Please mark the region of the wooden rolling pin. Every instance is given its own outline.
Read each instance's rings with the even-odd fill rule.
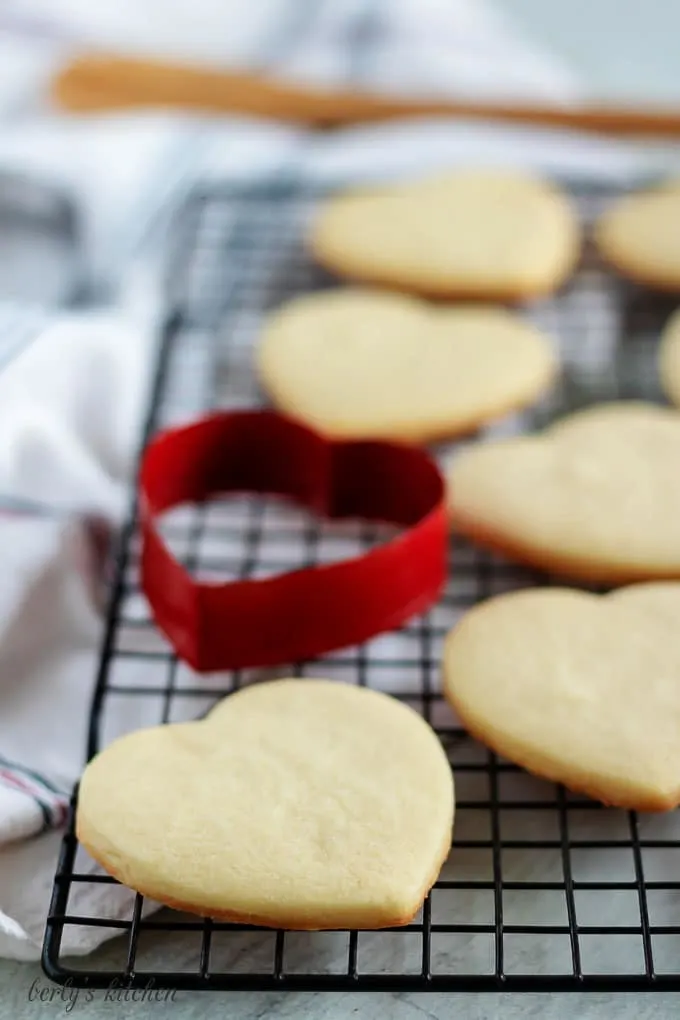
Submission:
[[[82,55],[63,68],[53,80],[53,96],[59,106],[70,111],[91,112],[139,107],[170,107],[210,113],[229,113],[260,117],[316,127],[330,127],[408,117],[437,116],[483,119],[581,129],[611,134],[680,137],[680,113],[672,109],[650,108],[629,109],[601,106],[569,108],[528,105],[511,106],[450,100],[406,99],[340,90],[326,90],[287,83],[251,74],[201,69],[154,61],[103,55]]]

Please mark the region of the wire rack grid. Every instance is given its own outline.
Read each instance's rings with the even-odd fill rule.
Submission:
[[[440,694],[439,663],[443,636],[468,607],[498,592],[550,580],[458,542],[452,542],[450,581],[438,605],[397,632],[310,663],[298,663],[283,670],[197,676],[177,660],[155,628],[138,586],[138,540],[133,513],[123,535],[92,711],[88,756],[127,728],[198,718],[219,699],[246,683],[278,674],[319,675],[383,689],[419,710],[438,732],[449,754],[456,780],[457,812],[452,853],[418,917],[404,928],[378,932],[275,932],[150,909],[143,899],[122,889],[118,910],[98,914],[77,909],[93,885],[116,885],[84,859],[73,832],[77,790],[58,865],[43,951],[43,965],[50,978],[73,985],[207,989],[389,990],[601,990],[680,989],[680,824],[676,813],[653,817],[606,809],[528,775],[474,743],[461,729]],[[304,254],[303,227],[319,196],[284,186],[240,192],[215,187],[194,195],[184,210],[171,278],[174,311],[165,328],[146,434],[210,408],[261,404],[251,357],[264,314],[295,293],[333,284]],[[572,408],[603,398],[660,398],[654,370],[654,348],[671,304],[621,283],[602,267],[588,248],[576,275],[560,293],[524,310],[558,343],[564,368],[558,388],[538,406],[486,430],[490,435],[533,428]],[[322,524],[304,513],[256,498],[240,498],[172,512],[164,528],[175,554],[202,577],[254,577],[354,554],[381,539],[382,529],[360,523]],[[86,927],[117,935],[101,965],[95,955],[76,961],[68,957],[69,930]],[[571,188],[585,224],[612,195],[604,189]]]

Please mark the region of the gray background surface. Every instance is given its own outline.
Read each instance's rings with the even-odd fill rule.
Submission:
[[[678,40],[680,36],[680,5],[674,0],[497,0],[497,5],[508,11],[533,39],[547,44],[579,72],[591,91],[605,98],[618,101],[680,104],[680,63],[678,59]]]

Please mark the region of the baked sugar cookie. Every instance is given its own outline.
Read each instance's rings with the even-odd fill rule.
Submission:
[[[642,284],[658,289],[672,291],[680,290],[680,181],[674,181],[652,189],[627,196],[615,203],[600,219],[595,228],[594,237],[602,256],[623,275]]]
[[[613,806],[656,811],[672,809],[680,802],[680,583],[662,582],[631,586],[603,597],[568,589],[533,589],[498,596],[472,609],[448,636],[444,652],[444,692],[466,728],[477,738],[502,755],[532,772]]]
[[[562,419],[538,435],[499,440],[469,448],[454,460],[448,474],[448,502],[453,528],[482,545],[519,560],[576,579],[613,584],[660,578],[680,578],[680,413],[650,404],[622,402],[595,406]]]
[[[670,402],[676,406],[680,407],[680,311],[676,311],[669,319],[663,331],[658,352],[658,369],[661,386],[664,393]]]
[[[553,185],[510,171],[464,170],[420,181],[393,184],[333,196],[321,208],[311,228],[309,243],[315,258],[328,269],[345,277],[419,293],[430,297],[514,300],[552,292],[570,275],[578,257],[580,242],[578,223],[565,197]]]
[[[372,438],[421,442],[471,431],[480,424],[535,401],[547,388],[556,374],[557,362],[550,343],[537,329],[509,311],[493,307],[432,306],[408,296],[349,287],[296,298],[273,315],[265,327],[258,354],[258,370],[262,384],[279,409],[333,438]]]
[[[412,919],[435,880],[450,848],[454,801],[451,768],[435,734],[416,712],[382,693],[330,681],[288,679],[250,686],[224,700],[202,721],[153,728],[126,735],[107,747],[86,768],[80,786],[77,819],[77,837],[97,861],[120,881],[162,903],[202,915],[246,923],[314,930],[328,928],[375,928],[405,924]]]

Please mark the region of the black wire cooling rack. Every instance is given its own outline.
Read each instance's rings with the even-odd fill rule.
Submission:
[[[438,665],[443,637],[464,609],[493,593],[548,580],[457,542],[452,544],[450,583],[438,606],[402,630],[314,663],[298,664],[280,672],[333,677],[386,690],[420,710],[436,729],[448,750],[457,782],[457,813],[452,854],[414,924],[382,932],[275,932],[148,909],[142,898],[120,888],[119,906],[97,914],[98,893],[117,884],[93,868],[77,846],[73,830],[77,793],[60,855],[45,938],[43,964],[50,978],[77,986],[197,989],[398,990],[601,990],[680,989],[680,824],[676,813],[651,817],[607,809],[531,777],[475,744],[463,733],[441,697]],[[242,192],[213,188],[194,195],[183,213],[170,284],[173,312],[165,327],[146,433],[213,407],[258,404],[261,400],[252,371],[252,352],[264,314],[294,293],[334,283],[309,263],[302,246],[303,226],[318,197],[284,185]],[[562,383],[546,402],[487,431],[529,429],[568,409],[599,399],[638,397],[660,400],[654,373],[654,347],[671,305],[623,284],[599,265],[593,252],[587,249],[578,273],[560,294],[525,309],[559,344],[564,366]],[[89,756],[124,729],[200,716],[220,697],[271,672],[196,676],[175,658],[153,625],[137,583],[138,542],[133,515],[122,537],[91,717]],[[165,528],[168,539],[187,565],[205,576],[256,576],[354,553],[380,538],[378,530],[360,525],[320,524],[304,514],[250,497],[172,513]],[[68,957],[71,933],[94,928],[120,937],[107,948],[103,968],[97,956]],[[597,187],[571,189],[586,224],[612,194]]]

